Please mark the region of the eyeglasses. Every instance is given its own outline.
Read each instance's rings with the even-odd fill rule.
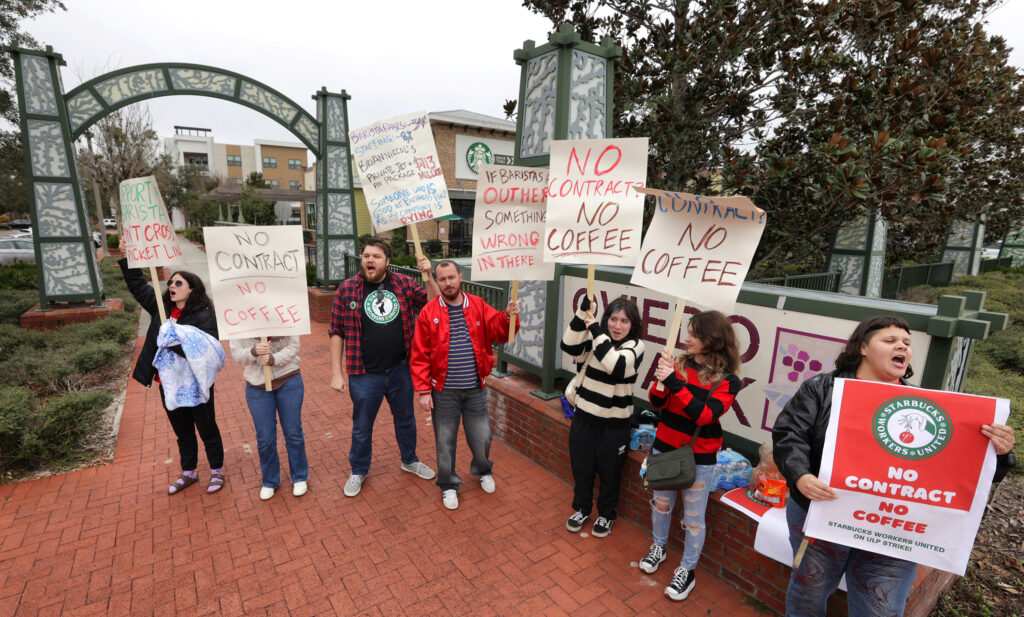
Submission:
[[[186,282],[182,280],[178,279],[177,280],[169,281],[169,286],[177,287],[181,287],[185,286]]]

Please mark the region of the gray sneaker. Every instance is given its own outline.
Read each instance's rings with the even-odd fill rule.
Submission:
[[[362,485],[365,479],[365,475],[351,474],[345,484],[343,490],[345,496],[350,497],[356,497],[361,491]]]
[[[430,467],[419,461],[407,464],[403,463],[401,466],[401,470],[412,473],[425,480],[429,480],[435,478],[435,472]]]

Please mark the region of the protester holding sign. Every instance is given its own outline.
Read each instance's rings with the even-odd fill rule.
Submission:
[[[563,335],[560,349],[574,357],[578,374],[566,388],[565,397],[574,408],[569,438],[570,457],[574,480],[573,513],[566,522],[566,528],[573,533],[579,532],[589,516],[593,503],[593,487],[595,476],[600,478],[600,490],[597,500],[598,516],[592,529],[594,537],[604,537],[609,534],[616,519],[622,468],[628,449],[633,408],[633,391],[644,352],[644,344],[640,339],[642,324],[638,308],[633,301],[623,297],[609,303],[600,322],[596,318],[596,299],[585,296]]]
[[[306,494],[309,470],[301,421],[301,412],[304,396],[304,385],[299,366],[300,340],[298,336],[272,337],[264,343],[260,338],[236,339],[230,342],[233,359],[243,367],[243,375],[246,383],[245,396],[255,427],[262,479],[259,497],[265,501],[272,498],[280,484],[280,466],[277,448],[277,420],[279,416],[287,450],[293,496],[299,497]],[[264,369],[268,365],[271,369],[271,390],[266,390]]]
[[[495,365],[493,345],[508,342],[510,330],[515,330],[518,307],[511,301],[504,312],[495,309],[480,297],[463,291],[459,268],[454,262],[446,260],[436,265],[435,276],[441,294],[436,300],[428,303],[420,313],[416,325],[410,360],[413,384],[422,408],[432,414],[438,465],[438,481],[444,506],[452,510],[459,508],[458,491],[461,481],[455,470],[456,450],[459,422],[464,423],[467,442],[472,452],[471,472],[480,478],[481,487],[487,494],[496,491],[490,455],[491,433],[484,382]]]
[[[790,487],[791,496],[786,511],[794,553],[799,553],[801,544],[805,542],[803,530],[810,502],[835,500],[836,492],[819,478],[833,403],[833,388],[838,378],[905,385],[905,379],[911,376],[912,349],[909,324],[897,317],[874,317],[861,322],[850,337],[832,372],[819,374],[806,381],[782,411],[773,428],[775,458]],[[787,594],[786,617],[824,617],[828,600],[845,574],[848,588],[847,600],[851,617],[879,617],[902,616],[916,571],[915,562],[818,539],[807,539],[802,557],[792,573]],[[1014,446],[1014,430],[999,423],[981,426],[981,434],[990,440],[999,457],[995,473],[997,482],[1006,473],[1009,463],[1007,456]]]
[[[151,318],[144,343],[132,377],[147,388],[160,378],[153,364],[157,351],[157,340],[161,327],[160,314],[164,313],[178,324],[196,327],[214,338],[218,335],[217,323],[212,302],[207,296],[203,282],[196,274],[183,271],[175,272],[168,281],[168,290],[159,298],[140,270],[129,267],[127,258],[122,258],[118,263],[129,291]],[[197,405],[169,409],[162,388],[160,388],[161,400],[178,441],[182,475],[168,487],[168,494],[175,494],[197,482],[198,446],[196,431],[203,441],[211,471],[211,479],[207,490],[210,494],[219,491],[224,485],[224,450],[220,432],[216,422],[213,388],[211,386],[207,402]],[[183,358],[186,354],[179,345],[168,348]]]
[[[684,354],[674,361],[667,351],[660,354],[655,377],[659,380],[652,384],[649,394],[651,405],[660,415],[651,455],[678,449],[688,444],[692,448],[696,470],[694,483],[683,491],[682,525],[684,530],[684,550],[681,561],[664,593],[672,600],[685,601],[695,586],[695,572],[706,537],[705,516],[709,494],[714,488],[714,476],[717,454],[723,443],[723,430],[719,420],[731,407],[741,387],[741,380],[736,375],[741,363],[734,330],[725,315],[717,311],[706,311],[694,315],[689,322]],[[639,566],[646,574],[654,573],[665,559],[672,514],[679,490],[654,490],[651,504],[653,542]]]
[[[353,405],[352,437],[349,458],[351,474],[344,486],[344,495],[351,497],[358,495],[369,470],[372,456],[372,430],[382,401],[386,397],[394,419],[396,437],[401,454],[402,470],[428,480],[435,476],[434,471],[418,460],[416,453],[416,426],[413,405],[413,392],[408,363],[416,313],[439,294],[437,284],[430,275],[430,262],[425,258],[420,258],[419,269],[431,279],[426,290],[416,281],[402,274],[389,271],[391,246],[381,239],[371,238],[365,241],[361,253],[361,271],[339,284],[332,306],[330,326],[331,388],[343,392],[348,384]]]

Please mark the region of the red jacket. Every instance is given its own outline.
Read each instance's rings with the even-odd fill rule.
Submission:
[[[444,298],[439,296],[434,300],[427,303],[419,314],[414,333],[410,357],[410,371],[414,388],[417,393],[443,390],[448,370],[450,331],[448,312]],[[478,296],[463,292],[464,298],[463,309],[470,338],[472,343],[478,374],[481,384],[490,373],[495,363],[493,345],[508,342],[510,323],[508,314],[493,308]]]

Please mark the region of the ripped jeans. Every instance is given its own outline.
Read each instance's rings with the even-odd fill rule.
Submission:
[[[691,488],[683,490],[682,525],[684,532],[684,551],[680,565],[690,571],[696,568],[701,554],[706,535],[705,515],[710,490],[714,479],[715,465],[697,465],[695,481]],[[680,490],[654,490],[651,503],[652,517],[652,534],[654,543],[664,547],[668,542],[673,510]],[[659,503],[664,507],[659,510]]]

